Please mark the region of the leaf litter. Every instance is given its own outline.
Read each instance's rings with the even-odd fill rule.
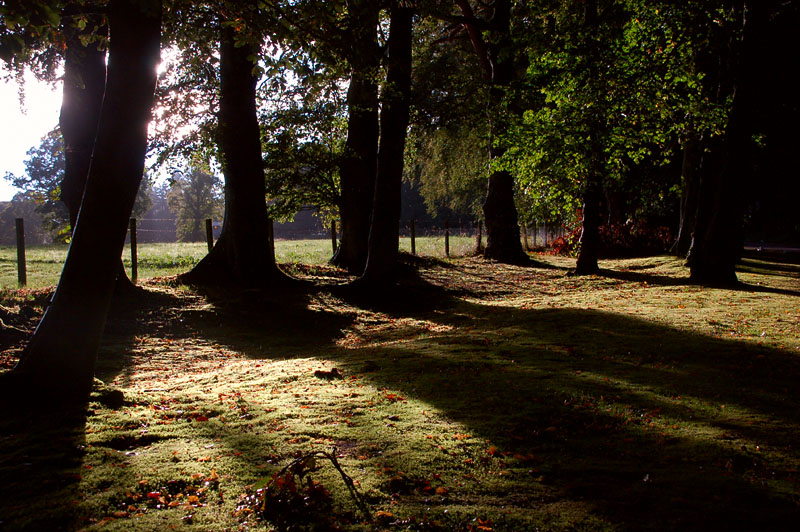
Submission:
[[[402,302],[363,305],[323,285],[286,300],[286,296],[262,294],[256,306],[241,295],[204,294],[162,282],[148,282],[143,298],[113,314],[99,355],[98,373],[106,387],[124,392],[124,403],[109,406],[96,396],[78,429],[33,423],[4,432],[0,447],[17,449],[0,463],[4,474],[2,524],[22,527],[53,523],[75,529],[148,530],[190,526],[205,530],[248,530],[253,528],[341,530],[601,530],[750,527],[787,530],[800,500],[796,438],[799,432],[797,380],[800,330],[796,272],[769,276],[747,270],[740,275],[750,290],[706,289],[688,284],[678,260],[662,257],[602,262],[609,276],[567,277],[565,258],[540,256],[533,267],[502,266],[477,259],[415,262],[418,276]],[[372,513],[365,518],[336,470],[296,461],[316,453],[332,453]],[[49,459],[44,442],[57,436],[72,452]],[[34,488],[35,482],[58,477],[50,497]],[[309,465],[304,475],[286,475],[291,463]]]

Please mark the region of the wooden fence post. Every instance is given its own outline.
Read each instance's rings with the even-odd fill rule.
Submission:
[[[337,233],[336,222],[335,220],[331,220],[331,238],[332,250],[332,254],[336,254],[337,244]]]
[[[416,255],[415,236],[415,220],[411,218],[410,222],[410,226],[411,254],[415,256]]]
[[[213,229],[212,219],[208,218],[209,219],[205,219],[206,236],[207,238],[208,252],[210,253],[212,249],[214,244]]]
[[[26,286],[27,282],[25,247],[24,230],[24,220],[21,218],[16,218],[15,221],[16,229],[17,251],[18,273],[18,283],[20,287]]]
[[[272,217],[268,217],[267,223],[268,237],[268,252],[273,262],[275,261],[275,252],[274,229],[274,222]]]
[[[448,259],[450,256],[450,250],[449,239],[450,235],[449,226],[449,220],[445,220],[445,255]]]
[[[528,233],[526,224],[523,224],[522,226],[523,244],[523,248],[525,252],[530,251],[528,237]]]
[[[138,268],[137,245],[136,222],[136,218],[130,218],[129,223],[131,258],[131,280],[133,284],[137,284],[138,274]]]

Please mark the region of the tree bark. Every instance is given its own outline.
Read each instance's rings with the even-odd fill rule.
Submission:
[[[486,245],[484,251],[484,256],[497,261],[510,264],[525,264],[530,260],[522,249],[516,207],[514,201],[514,187],[513,178],[508,171],[495,171],[488,177],[487,193],[486,198],[482,206],[486,228]]]
[[[85,399],[92,387],[96,353],[108,312],[130,215],[143,172],[147,133],[159,59],[161,7],[160,0],[113,0],[108,7],[111,32],[107,81],[92,160],[79,215],[66,261],[53,299],[10,378],[19,391],[40,396],[56,396],[63,400]]]
[[[389,52],[386,83],[382,91],[383,99],[380,120],[380,142],[377,160],[377,174],[369,238],[369,252],[365,270],[359,281],[363,284],[386,286],[392,284],[396,278],[396,267],[399,243],[399,222],[401,210],[401,193],[405,144],[408,125],[411,81],[412,35],[413,10],[393,4],[390,17]]]
[[[99,42],[82,43],[81,36],[103,38],[107,37],[107,25],[102,25],[95,31],[80,32],[67,26],[68,33],[64,61],[64,77],[62,103],[59,120],[65,148],[65,169],[61,187],[61,199],[68,208],[71,228],[75,227],[88,173],[99,120],[106,80],[106,53]],[[93,24],[90,20],[87,30]]]
[[[182,276],[183,281],[193,284],[217,284],[232,283],[254,287],[262,287],[273,283],[282,276],[270,251],[272,247],[266,203],[265,181],[256,103],[257,78],[254,71],[258,48],[255,44],[236,45],[234,31],[230,26],[221,29],[220,58],[220,106],[218,118],[218,141],[225,182],[225,209],[222,232],[212,251],[197,264],[194,269]]]
[[[699,189],[698,171],[702,153],[701,141],[695,138],[690,138],[683,143],[683,152],[681,174],[682,187],[680,209],[680,223],[678,235],[670,251],[674,254],[680,256],[686,256],[691,246],[691,236],[696,223]]]
[[[375,188],[379,126],[378,121],[378,88],[376,77],[380,59],[380,52],[377,40],[377,31],[379,3],[365,0],[359,2],[352,2],[349,15],[353,30],[352,48],[346,54],[352,70],[347,97],[348,111],[348,128],[344,156],[340,164],[340,176],[341,190],[340,213],[342,238],[338,249],[330,263],[361,275],[367,261],[371,211]]]
[[[510,29],[510,0],[496,0],[493,4],[494,12],[489,24],[489,42],[484,41],[482,33],[475,28],[467,25],[468,34],[490,86],[488,107],[487,111],[490,129],[490,163],[503,155],[506,149],[502,146],[495,146],[494,141],[506,126],[502,104],[505,89],[509,86],[512,80],[512,71],[510,61],[504,54],[508,49]],[[487,241],[483,256],[502,262],[514,264],[524,264],[529,262],[529,258],[522,248],[516,206],[514,200],[514,180],[510,173],[501,170],[492,172],[488,178],[486,198],[482,207],[486,226]],[[456,4],[467,19],[475,19],[468,0],[456,0]]]
[[[575,275],[581,275],[595,274],[599,271],[598,261],[600,242],[599,230],[602,193],[598,176],[590,176],[583,192],[582,220],[581,233],[579,240],[580,247],[576,263]]]
[[[701,171],[700,193],[696,225],[687,262],[690,268],[690,278],[696,282],[709,285],[729,285],[737,283],[735,266],[741,255],[743,245],[744,183],[752,168],[752,135],[758,100],[757,90],[760,48],[766,36],[767,26],[767,6],[762,2],[755,0],[743,3],[743,31],[734,78],[734,93],[724,137],[716,139],[704,156]]]
[[[600,115],[601,111],[597,107],[602,98],[603,90],[599,74],[600,48],[601,44],[597,41],[597,32],[599,24],[597,4],[596,0],[585,0],[584,5],[584,26],[588,41],[586,52],[587,70],[587,89],[590,93],[592,103],[591,108],[587,111],[588,119],[587,127],[589,131],[589,158],[583,191],[583,214],[581,235],[579,241],[580,247],[576,263],[575,275],[595,274],[599,271],[598,260],[600,245],[599,225],[602,198],[603,168],[604,158],[602,140],[603,119]]]
[[[75,228],[87,179],[99,121],[106,81],[106,53],[100,40],[108,36],[108,27],[104,23],[95,28],[90,20],[84,33],[68,27],[64,66],[64,82],[59,124],[65,145],[65,165],[64,174],[61,184],[61,199],[67,207],[69,215],[71,228]],[[120,259],[115,290],[115,294],[122,295],[132,292],[135,288],[127,275]],[[85,45],[81,40],[81,36],[98,38]]]

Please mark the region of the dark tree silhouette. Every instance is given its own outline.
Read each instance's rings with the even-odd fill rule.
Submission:
[[[86,398],[92,386],[96,353],[105,323],[114,287],[130,215],[143,173],[147,133],[159,59],[161,8],[161,0],[113,0],[108,6],[110,33],[108,73],[93,156],[73,238],[61,276],[52,301],[14,370],[5,375],[9,390],[31,395],[59,396],[62,400]]]
[[[409,107],[411,82],[412,28],[413,10],[396,4],[392,6],[390,18],[389,51],[387,76],[383,91],[383,98],[380,122],[380,141],[377,162],[377,174],[369,239],[369,251],[365,271],[359,281],[371,285],[385,285],[394,281],[399,243],[399,221],[401,209],[401,192],[406,134],[409,121]]]
[[[599,24],[597,0],[585,0],[584,5],[584,31],[587,41],[587,70],[588,74],[587,89],[592,92],[594,105],[587,111],[589,138],[589,160],[582,192],[582,213],[580,247],[576,263],[575,273],[580,275],[598,273],[598,258],[600,243],[599,229],[603,194],[603,178],[602,174],[604,159],[601,130],[603,126],[601,111],[598,107],[603,89],[599,80],[600,50],[601,44],[597,38]]]
[[[106,80],[106,54],[103,40],[107,38],[108,29],[105,24],[97,25],[99,17],[95,15],[83,31],[69,25],[65,25],[66,41],[66,49],[64,55],[64,76],[62,104],[60,113],[59,124],[64,141],[65,157],[65,169],[61,187],[61,199],[68,207],[71,227],[75,227],[88,173],[99,120]]]
[[[468,0],[454,0],[462,14],[464,23],[482,69],[484,78],[489,84],[488,114],[492,140],[501,135],[506,124],[503,115],[502,103],[504,91],[512,81],[512,67],[509,55],[511,5],[509,0],[496,0],[491,4],[492,14],[488,21],[479,20],[475,15]],[[488,178],[486,200],[482,203],[487,234],[487,242],[484,255],[489,258],[508,263],[527,263],[529,258],[522,249],[519,230],[517,211],[514,201],[514,179],[507,170],[493,170]],[[490,139],[490,156],[492,160],[502,157],[506,148]],[[487,30],[488,39],[484,38],[483,30]]]
[[[71,228],[75,227],[87,178],[99,120],[106,80],[106,63],[105,40],[108,35],[108,28],[98,15],[89,14],[87,24],[83,30],[65,24],[66,46],[64,57],[64,79],[62,105],[59,122],[64,141],[65,168],[61,188],[61,199],[67,205]],[[121,294],[133,290],[134,286],[127,276],[121,260],[118,269],[116,290]]]
[[[366,264],[370,226],[370,216],[375,188],[379,126],[378,119],[378,86],[376,76],[380,61],[380,50],[377,40],[377,29],[380,4],[369,0],[356,0],[348,5],[348,23],[351,29],[350,37],[345,40],[344,54],[351,68],[350,84],[347,95],[348,123],[345,152],[339,167],[341,188],[340,212],[342,237],[340,245],[331,262],[354,273],[361,274]]]
[[[282,276],[275,263],[269,228],[269,220],[266,206],[264,172],[256,105],[256,86],[258,79],[255,72],[258,44],[251,42],[236,42],[236,35],[230,25],[221,28],[220,49],[220,107],[218,117],[218,141],[225,181],[225,209],[222,232],[212,251],[189,272],[181,277],[186,282],[196,284],[215,284],[231,282],[248,286],[266,286]]]
[[[733,97],[724,136],[713,138],[701,164],[697,216],[688,261],[691,279],[702,284],[723,285],[737,283],[735,266],[742,253],[744,237],[744,184],[752,168],[754,122],[759,104],[759,70],[768,28],[768,6],[766,2],[751,0],[742,3],[743,30],[739,52],[735,58]]]

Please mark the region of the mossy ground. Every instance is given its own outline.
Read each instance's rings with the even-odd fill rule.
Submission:
[[[114,309],[99,356],[97,377],[126,396],[124,405],[111,405],[96,393],[87,410],[67,415],[55,404],[51,412],[6,411],[0,424],[0,529],[170,530],[245,530],[271,527],[239,503],[293,458],[314,450],[336,450],[340,462],[370,505],[374,520],[365,524],[332,466],[311,475],[333,494],[336,517],[343,530],[796,530],[800,507],[800,391],[800,269],[796,265],[747,260],[740,267],[740,288],[714,289],[691,285],[679,260],[666,257],[604,261],[602,276],[567,276],[571,260],[539,255],[531,267],[506,266],[470,258],[447,261],[411,259],[402,289],[380,301],[359,298],[337,284],[345,275],[325,265],[293,269],[318,284],[289,293],[195,291],[160,280],[146,282],[147,293]],[[6,308],[40,305],[35,293],[5,293]],[[323,378],[336,367],[344,378]],[[11,365],[16,348],[10,348],[4,361]]]

